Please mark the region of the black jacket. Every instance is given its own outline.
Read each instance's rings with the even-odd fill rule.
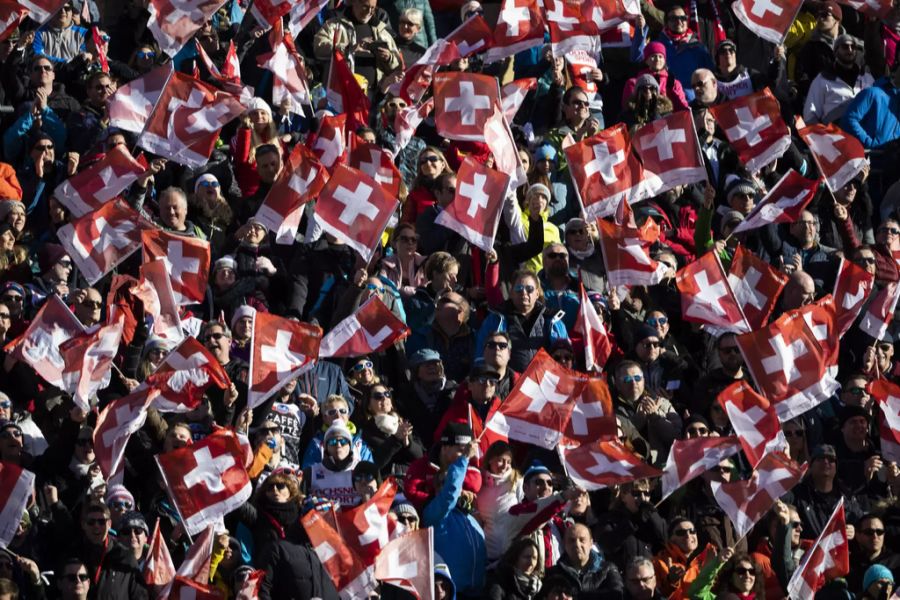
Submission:
[[[531,600],[536,597],[537,591],[527,589],[525,584],[516,577],[513,569],[506,565],[500,565],[497,570],[489,574],[487,580],[485,597],[491,600]]]
[[[579,591],[577,600],[617,600],[621,598],[624,592],[623,580],[618,570],[614,564],[606,560],[597,552],[592,550],[590,560],[584,570],[579,570],[568,562],[567,556],[563,556],[555,566],[548,570],[545,580],[555,576],[563,576],[573,583]]]
[[[256,566],[267,571],[261,586],[259,600],[305,600],[309,598],[320,598],[324,600],[338,600],[339,596],[329,576],[313,550],[306,545],[285,539],[281,539],[265,548],[256,560]]]

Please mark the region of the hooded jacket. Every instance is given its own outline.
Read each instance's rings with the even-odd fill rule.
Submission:
[[[841,121],[841,127],[859,139],[866,149],[878,148],[900,138],[900,89],[887,76],[877,80],[874,85],[861,91],[850,103]]]
[[[617,568],[610,562],[606,561],[602,555],[595,550],[591,550],[589,559],[587,564],[583,569],[579,569],[570,563],[566,555],[562,557],[555,567],[549,570],[546,578],[549,579],[554,576],[562,576],[569,580],[577,586],[580,592],[579,597],[588,597],[595,600],[611,600],[621,598],[624,592],[623,580]]]

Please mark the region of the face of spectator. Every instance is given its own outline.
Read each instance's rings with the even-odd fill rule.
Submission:
[[[876,359],[879,368],[882,373],[886,373],[889,372],[892,364],[892,359],[894,352],[894,347],[892,343],[886,342],[880,342],[876,347]]]
[[[538,558],[538,554],[535,548],[531,544],[525,546],[519,555],[516,562],[516,567],[519,572],[526,575],[532,575],[537,567]]]
[[[546,209],[550,199],[544,194],[539,192],[535,192],[528,195],[527,199],[528,209],[531,214],[536,215],[543,213]]]
[[[591,534],[589,529],[583,525],[577,524],[570,527],[565,534],[564,543],[566,554],[571,562],[578,566],[582,566],[588,563],[593,542]]]
[[[815,479],[833,480],[836,473],[836,459],[830,456],[826,456],[814,459],[810,467],[810,473]]]
[[[639,567],[632,569],[625,581],[625,586],[629,593],[631,598],[635,600],[651,600],[656,588],[656,579],[655,572],[651,564],[642,564]]]
[[[446,207],[450,205],[455,197],[456,191],[457,178],[454,175],[449,177],[445,177],[441,186],[435,193],[438,204],[442,207]]]
[[[376,385],[371,388],[369,399],[369,411],[373,416],[387,414],[393,411],[392,396],[392,391],[383,385]]]
[[[141,527],[131,527],[117,530],[117,539],[128,547],[134,552],[136,557],[141,555],[148,538],[147,534]]]
[[[729,336],[719,341],[718,352],[720,361],[725,369],[730,372],[734,373],[743,366],[743,357],[733,336]]]
[[[892,249],[894,249],[900,239],[900,224],[892,219],[888,219],[881,225],[878,228],[876,236],[876,241],[880,244],[885,245]]]
[[[68,216],[65,208],[55,197],[51,196],[48,202],[48,213],[50,221],[53,225],[59,225],[67,221]]]
[[[261,156],[257,155],[257,171],[261,181],[267,184],[272,184],[277,177],[282,167],[280,155],[276,152],[266,152]]]
[[[51,86],[55,79],[55,72],[51,61],[45,58],[41,58],[34,61],[31,68],[30,76],[30,80],[33,87]]]
[[[0,399],[0,420],[10,420],[12,415],[12,405],[11,400],[7,399]]]
[[[705,437],[709,437],[709,428],[704,424],[700,422],[694,422],[685,428],[685,439],[691,439]]]
[[[421,28],[420,24],[413,22],[408,16],[404,16],[399,19],[398,28],[399,29],[398,34],[399,39],[405,42],[409,41],[416,37]]]
[[[417,248],[418,236],[412,228],[404,228],[395,236],[394,243],[394,249],[402,256],[410,257],[416,252]]]
[[[497,369],[505,369],[509,362],[510,358],[510,348],[509,343],[504,337],[498,336],[486,339],[483,356],[487,364]]]
[[[399,514],[401,513],[395,514],[397,522],[402,524],[410,531],[415,531],[419,529],[419,520],[417,516],[412,514],[407,513]]]
[[[862,550],[870,554],[875,555],[880,554],[884,547],[885,535],[885,528],[883,522],[878,517],[871,517],[861,521],[857,530],[857,542]]]
[[[725,46],[719,50],[716,57],[719,70],[724,73],[730,73],[737,67],[736,52],[734,48],[730,46]]]
[[[96,107],[99,107],[106,103],[109,97],[115,90],[112,82],[109,77],[97,77],[87,90],[87,97],[90,104]]]
[[[664,54],[658,53],[654,53],[646,58],[645,62],[650,71],[656,73],[661,71],[665,68],[666,58]]]
[[[445,169],[445,163],[443,157],[432,151],[426,150],[421,153],[418,160],[419,170],[419,174],[428,179],[434,179]]]
[[[178,231],[184,231],[187,214],[187,204],[184,198],[180,194],[174,193],[169,193],[162,196],[159,202],[159,216],[160,220],[167,228]]]
[[[664,312],[656,310],[649,312],[646,318],[646,323],[657,330],[658,334],[660,340],[664,340],[669,332],[670,326],[668,318]]]
[[[277,478],[270,483],[267,482],[265,491],[266,497],[276,503],[282,504],[287,503],[290,499],[290,489],[287,483]]]
[[[842,434],[845,440],[849,444],[864,444],[868,436],[868,420],[862,416],[856,416],[845,421],[841,428]]]
[[[56,27],[64,29],[69,27],[73,24],[74,10],[72,4],[67,2],[63,6],[55,16],[52,21],[53,25]]]
[[[92,437],[88,435],[78,436],[78,438],[75,445],[74,454],[76,461],[82,464],[86,464],[94,462],[95,456],[93,441]]]
[[[476,377],[469,377],[468,382],[469,388],[471,393],[473,402],[478,404],[482,404],[491,400],[495,394],[496,390],[497,379],[490,375],[481,375]]]
[[[196,196],[204,201],[209,205],[213,205],[214,203],[219,197],[221,186],[219,182],[214,180],[205,180],[200,182],[197,188]]]
[[[717,82],[715,77],[709,72],[705,70],[701,70],[692,74],[691,83],[693,91],[702,104],[710,104],[715,101],[717,94]]]
[[[841,391],[841,401],[848,406],[858,406],[867,410],[871,403],[871,397],[867,391],[866,387],[868,382],[865,378],[859,377],[853,377],[848,380]]]
[[[644,394],[645,384],[642,370],[640,367],[630,366],[620,373],[616,380],[616,386],[623,399],[630,402],[636,400]]]
[[[24,441],[22,431],[15,427],[7,427],[0,431],[0,460],[4,460],[12,462],[17,462],[23,450]]]
[[[155,63],[156,57],[156,52],[151,46],[141,46],[135,54],[135,63],[139,71],[149,70]]]
[[[515,281],[512,291],[512,301],[514,306],[518,312],[525,315],[529,315],[536,305],[539,299],[539,293],[538,282],[533,278],[529,276],[524,276]]]
[[[248,114],[250,121],[255,127],[266,125],[272,122],[272,116],[270,112],[263,109],[255,109],[249,111]]]
[[[555,361],[561,364],[564,368],[572,369],[574,361],[574,354],[569,348],[563,347],[552,351],[551,356]]]
[[[338,461],[346,459],[349,455],[351,451],[351,440],[345,437],[339,435],[329,438],[325,443],[325,447],[327,455]]]
[[[791,456],[797,456],[797,450],[805,448],[806,441],[805,436],[805,431],[801,425],[794,421],[790,421],[785,423],[782,428],[787,442],[791,451]]]
[[[563,277],[568,275],[569,267],[569,256],[568,251],[563,244],[552,244],[543,250],[543,262],[544,268],[551,277]]]
[[[526,173],[529,172],[531,164],[531,155],[527,151],[523,150],[518,151],[519,156],[522,166]]]
[[[642,480],[631,483],[630,488],[623,490],[620,496],[622,503],[631,514],[636,514],[642,503],[649,502],[651,497],[649,481]]]
[[[503,475],[509,472],[512,467],[512,455],[509,453],[504,453],[495,456],[490,459],[487,466],[490,473],[497,475]]]
[[[534,501],[539,499],[546,498],[553,494],[554,488],[553,480],[550,474],[543,473],[539,473],[532,476],[523,486],[524,497],[529,501]]]
[[[102,512],[88,512],[81,520],[82,530],[88,542],[94,545],[101,544],[107,537],[110,528],[111,522]]]
[[[101,320],[102,298],[99,292],[95,289],[89,288],[79,302],[76,303],[74,313],[84,325],[89,326],[96,324]]]
[[[795,509],[789,509],[790,515],[790,522],[789,524],[792,528],[791,543],[793,549],[799,547],[801,541],[802,525],[799,514]]]
[[[589,104],[587,95],[583,91],[579,90],[571,93],[568,102],[563,105],[563,112],[566,122],[570,125],[579,125],[589,118]]]
[[[445,294],[438,300],[435,313],[435,322],[446,332],[455,332],[465,321],[467,316],[464,307],[464,298],[459,294],[451,292]]]
[[[17,318],[22,313],[24,298],[20,292],[11,288],[4,292],[0,298],[5,306],[9,309],[11,318]]]
[[[221,364],[227,364],[230,359],[230,351],[231,337],[225,333],[224,328],[218,324],[209,326],[205,335],[204,344],[208,350],[212,353]]]
[[[424,383],[434,383],[441,379],[444,375],[443,365],[439,359],[435,361],[428,361],[419,365],[417,369],[417,378]]]
[[[361,23],[366,23],[375,15],[377,4],[376,0],[352,0],[351,5],[353,15],[355,19]]]
[[[67,256],[65,256],[52,265],[49,271],[49,275],[52,281],[66,282],[71,274],[73,267],[72,259]]]
[[[661,352],[661,342],[659,336],[650,336],[637,343],[635,347],[635,351],[640,360],[646,362],[651,362],[657,360]]]
[[[85,600],[88,596],[90,588],[90,576],[85,565],[78,563],[73,563],[65,566],[57,582],[57,586],[60,593],[60,597],[64,600]]]
[[[236,274],[233,268],[227,266],[225,267],[220,267],[215,270],[214,277],[214,284],[221,289],[226,289],[232,286],[236,281]]]
[[[821,31],[831,31],[837,28],[839,24],[839,22],[828,8],[824,8],[817,16],[817,28]]]
[[[737,192],[732,194],[728,199],[728,203],[730,208],[737,211],[746,216],[753,208],[755,204],[755,195],[751,193]]]
[[[329,427],[336,422],[348,423],[350,415],[348,403],[341,401],[334,401],[322,412],[322,418],[325,425]]]
[[[670,542],[672,543],[688,556],[698,547],[698,537],[693,523],[689,521],[679,522],[672,531]]]
[[[407,102],[401,98],[395,98],[397,97],[389,99],[384,106],[384,113],[388,123],[391,127],[398,112],[408,107]]]
[[[364,358],[357,361],[351,368],[351,374],[356,381],[365,384],[370,384],[374,382],[375,378],[374,365],[372,361]]]
[[[742,560],[736,563],[732,572],[731,583],[735,590],[744,594],[749,593],[755,585],[756,577],[756,573],[754,565],[750,561]]]
[[[790,226],[791,234],[806,247],[809,247],[815,243],[816,235],[818,230],[816,218],[808,211],[804,211],[801,215],[800,219]]]
[[[16,239],[14,234],[10,231],[4,231],[0,236],[0,249],[6,252],[12,252],[14,248]]]
[[[856,197],[858,192],[857,181],[855,180],[851,180],[836,192],[835,192],[834,197],[836,202],[841,205],[849,208],[852,204]]]
[[[431,284],[433,289],[438,290],[451,290],[456,287],[459,268],[459,264],[452,264],[443,272],[439,271],[434,273]]]
[[[55,148],[52,140],[44,138],[37,141],[31,150],[30,155],[33,161],[36,165],[42,163],[46,166],[52,164],[55,159]]]
[[[378,482],[375,477],[368,473],[357,473],[352,476],[354,489],[363,499],[364,501],[368,501],[378,490]]]
[[[235,339],[243,341],[248,340],[251,335],[253,320],[253,316],[244,316],[237,320],[234,325],[233,332]]]
[[[566,242],[569,248],[581,252],[587,250],[590,240],[586,226],[573,226],[565,230]]]
[[[171,427],[167,430],[165,439],[164,440],[164,451],[168,452],[185,447],[191,442],[191,433],[190,429],[183,425],[180,425],[176,427]]]
[[[676,34],[682,34],[687,30],[688,24],[688,19],[684,10],[680,8],[676,8],[667,13],[666,21],[668,28]]]
[[[452,595],[452,588],[450,583],[442,577],[435,576],[434,581],[434,596],[435,600],[448,600]]]

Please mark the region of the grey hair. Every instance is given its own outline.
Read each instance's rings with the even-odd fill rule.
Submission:
[[[423,25],[423,10],[416,8],[408,8],[401,12],[400,17],[401,19],[405,17],[407,19],[411,22],[418,25],[421,28]]]
[[[640,556],[632,559],[626,566],[625,573],[626,577],[630,574],[635,572],[643,566],[647,566],[654,570],[653,564],[650,559]]]

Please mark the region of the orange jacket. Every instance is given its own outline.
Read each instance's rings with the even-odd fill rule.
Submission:
[[[654,557],[653,561],[658,587],[662,594],[671,599],[679,599],[697,577],[712,546],[708,543],[702,552],[696,554],[689,560],[682,550],[672,543],[667,543],[665,548]],[[668,576],[672,566],[679,566],[684,569],[684,574],[680,580],[670,581]]]

